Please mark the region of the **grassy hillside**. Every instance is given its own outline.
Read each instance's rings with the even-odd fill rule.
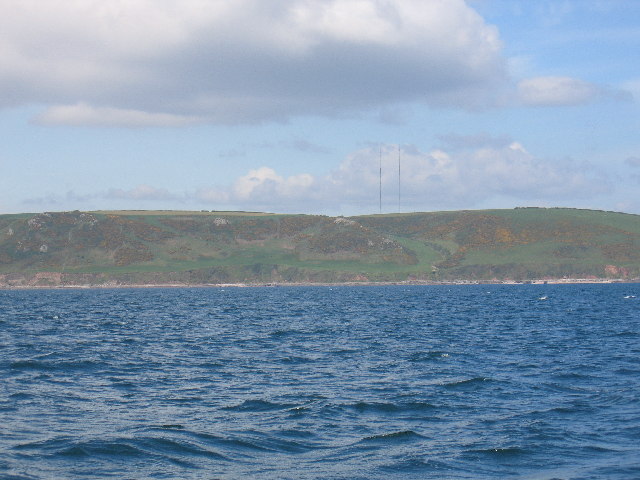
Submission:
[[[640,216],[609,212],[568,209],[523,208],[512,210],[494,210],[375,215],[345,218],[307,215],[281,215],[247,212],[148,212],[144,211],[76,212],[0,215],[0,285],[115,284],[277,282],[418,281],[473,280],[523,280],[570,277],[585,278],[636,278],[640,276]]]

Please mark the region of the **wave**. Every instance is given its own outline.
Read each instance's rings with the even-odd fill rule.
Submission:
[[[246,449],[295,454],[316,450],[323,447],[319,443],[314,441],[315,433],[308,431],[299,431],[294,435],[291,431],[269,432],[250,431],[242,433],[241,437],[235,437],[226,440],[227,444],[236,448],[241,447]]]
[[[358,402],[351,404],[345,405],[342,407],[360,412],[391,413],[411,413],[429,411],[439,407],[427,402],[388,403],[390,402]]]
[[[69,445],[73,444],[73,437],[59,436],[50,438],[17,444],[12,447],[13,449],[21,452],[24,451],[31,451],[47,453],[57,452],[69,447]]]
[[[23,475],[7,474],[3,474],[2,477],[3,480],[39,480],[39,477],[37,477],[30,475]],[[2,470],[2,467],[0,467],[0,470]]]
[[[466,450],[465,453],[469,454],[496,457],[510,457],[522,455],[528,453],[525,449],[518,447],[498,447],[496,448],[474,449]]]
[[[89,360],[69,361],[44,361],[36,359],[25,359],[9,362],[8,368],[12,370],[29,371],[65,371],[88,370],[94,369],[100,364],[97,362]]]
[[[246,400],[239,404],[230,406],[222,407],[221,410],[243,412],[261,412],[282,410],[286,410],[298,407],[300,405],[274,402],[258,399],[254,399],[252,400]]]
[[[182,425],[170,426],[159,426],[151,427],[150,431],[161,431],[166,434],[160,437],[148,435],[144,438],[160,438],[177,442],[181,445],[199,446],[199,448],[216,449],[219,454],[234,460],[249,459],[254,457],[258,453],[262,454],[270,452],[291,453],[301,453],[323,447],[315,441],[316,435],[313,431],[298,429],[288,429],[272,432],[266,432],[254,430],[245,430],[225,435],[214,434],[189,430]]]
[[[10,395],[9,394],[9,399],[14,400],[23,400],[36,398],[36,395],[26,392],[17,392]]]
[[[420,363],[432,361],[437,359],[441,359],[449,357],[449,353],[442,351],[430,351],[428,352],[421,352],[413,353],[409,356],[408,360],[413,363]]]
[[[446,462],[429,459],[425,459],[418,457],[414,457],[410,458],[405,458],[400,461],[386,464],[380,467],[381,470],[393,473],[402,473],[406,476],[406,472],[419,472],[423,473],[432,472],[446,472],[454,469],[454,467]]]
[[[616,337],[632,337],[634,338],[640,336],[640,332],[632,331],[628,330],[628,331],[617,332],[611,335],[611,336]]]
[[[391,444],[399,443],[410,442],[427,438],[411,430],[403,430],[405,431],[400,431],[375,435],[369,436],[362,439],[357,443],[393,443]]]
[[[217,460],[232,460],[225,455],[214,450],[208,445],[203,445],[179,439],[163,437],[146,437],[136,441],[137,445],[144,447],[145,451],[160,452],[172,455],[176,454],[190,456],[199,456]]]
[[[588,321],[555,302],[544,302],[544,315],[528,306],[527,299],[540,296],[530,289],[505,287],[505,301],[483,311],[473,310],[480,287],[459,287],[468,304],[434,287],[416,287],[405,297],[398,288],[379,288],[389,299],[389,305],[370,301],[376,288],[357,287],[335,294],[336,308],[324,296],[295,319],[282,304],[273,304],[257,290],[226,293],[224,302],[217,302],[218,290],[180,291],[113,291],[106,302],[129,324],[124,332],[88,315],[97,293],[87,292],[68,330],[39,321],[2,324],[7,353],[0,362],[6,394],[0,408],[8,435],[0,459],[0,479],[29,480],[36,478],[183,478],[344,479],[465,478],[584,477],[617,480],[637,477],[637,451],[631,440],[640,436],[639,422],[633,417],[638,399],[634,381],[640,371],[637,359],[637,302],[626,302],[628,310],[612,311],[589,299],[588,304],[601,309],[602,319]],[[189,311],[183,298],[205,299],[215,313]],[[443,309],[437,311],[418,300],[437,291]],[[240,305],[236,314],[225,316],[220,313],[225,303]],[[323,293],[302,289],[286,291],[293,297]],[[121,305],[128,298],[140,303],[140,310]],[[523,305],[521,314],[511,311],[510,300]],[[55,294],[68,303],[78,302],[62,291]],[[14,309],[29,309],[30,302],[21,300]],[[395,306],[411,304],[408,314]],[[571,356],[578,340],[582,350]],[[567,469],[551,473],[550,467]]]
[[[281,363],[288,364],[305,364],[314,362],[315,361],[311,358],[299,356],[285,356],[287,357],[283,357],[279,360]]]
[[[125,456],[129,457],[146,455],[145,451],[125,441],[92,441],[88,442],[81,442],[59,451],[51,456],[59,455],[73,457],[87,457],[101,455],[112,455],[120,457]]]
[[[583,380],[591,380],[593,377],[593,375],[589,375],[576,372],[564,372],[560,373],[553,374],[550,378],[562,381]],[[589,366],[585,364],[584,368],[589,368]]]
[[[38,453],[45,453],[47,457],[52,458],[62,457],[69,458],[98,458],[110,457],[117,461],[133,458],[154,458],[158,460],[163,459],[184,466],[195,465],[188,459],[196,457],[217,461],[234,461],[230,457],[221,452],[214,445],[196,441],[195,439],[187,439],[174,436],[143,436],[141,437],[118,437],[107,439],[96,439],[81,441],[68,438],[59,438],[15,446],[17,450],[31,450]]]
[[[583,448],[586,450],[595,453],[621,453],[621,450],[615,448],[607,447],[600,445],[588,445]]]
[[[286,337],[299,334],[302,333],[297,330],[289,329],[285,330],[281,329],[280,330],[276,330],[268,334],[269,338],[273,339],[277,339]]]
[[[492,379],[487,377],[472,377],[474,378],[469,378],[450,381],[441,385],[448,389],[453,389],[478,386],[492,381]]]

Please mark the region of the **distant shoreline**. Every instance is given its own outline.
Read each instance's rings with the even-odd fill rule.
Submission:
[[[219,287],[433,285],[488,284],[582,284],[640,282],[640,216],[572,209],[525,209],[412,213],[350,217],[314,215],[281,215],[240,212],[194,212],[188,214],[173,212],[54,212],[0,217],[0,289],[172,288]]]
[[[570,279],[554,279],[523,281],[470,281],[466,280],[450,281],[435,281],[381,282],[339,282],[335,283],[311,282],[294,282],[286,283],[282,282],[266,283],[229,283],[211,284],[207,283],[195,284],[176,283],[158,284],[91,284],[47,285],[0,285],[0,290],[81,290],[98,289],[102,290],[113,289],[141,289],[188,288],[264,288],[287,287],[312,287],[377,286],[439,286],[492,285],[568,285],[591,284],[633,284],[640,283],[640,279],[588,279],[572,278]]]

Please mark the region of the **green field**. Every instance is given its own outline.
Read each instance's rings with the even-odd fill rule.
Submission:
[[[0,215],[0,285],[99,284],[227,283],[344,282],[432,281],[473,280],[482,281],[554,279],[561,278],[610,278],[633,279],[640,277],[640,216],[611,212],[558,208],[521,208],[510,210],[491,210],[371,215],[345,218],[309,215],[287,215],[252,212],[106,211]]]

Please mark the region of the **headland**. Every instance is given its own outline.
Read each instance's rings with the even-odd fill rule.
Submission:
[[[631,282],[640,280],[640,216],[622,213],[564,208],[518,208],[509,210],[484,210],[390,214],[347,217],[273,214],[257,212],[106,211],[98,212],[55,212],[0,215],[0,288],[87,288],[225,286],[436,284],[498,283],[505,284],[540,283],[596,283]]]

